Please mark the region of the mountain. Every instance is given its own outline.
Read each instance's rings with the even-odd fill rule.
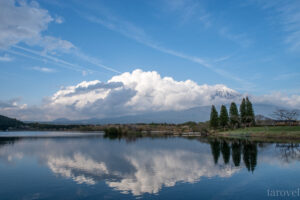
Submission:
[[[106,118],[100,119],[94,118],[82,120],[74,120],[74,121],[66,119],[58,119],[49,123],[62,124],[113,124],[138,123],[183,123],[189,121],[194,121],[198,122],[201,121],[203,122],[209,120],[211,106],[202,106],[200,107],[196,107],[185,110],[175,111],[161,111],[135,115],[131,115],[118,117]],[[281,109],[282,107],[266,104],[254,104],[254,110],[256,115],[262,115],[268,117],[272,117],[272,113],[277,109]],[[217,106],[217,110],[220,110],[220,106]],[[226,106],[229,108],[229,105]]]
[[[216,90],[210,97],[211,97],[211,100],[213,100],[217,98],[217,97],[225,99],[236,99],[234,98],[242,96],[241,94],[232,89],[228,88],[224,86],[223,86],[217,89]]]
[[[24,123],[18,120],[11,118],[1,115],[0,116],[0,130],[7,130],[9,128],[16,128],[20,127],[24,125]]]

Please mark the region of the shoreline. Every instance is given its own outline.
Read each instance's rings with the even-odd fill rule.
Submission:
[[[130,132],[126,134],[121,133],[118,137],[128,138],[133,137],[153,137],[168,136],[183,137],[187,138],[192,137],[198,137],[210,139],[219,139],[246,140],[260,142],[295,142],[300,143],[300,126],[282,127],[278,126],[276,127],[259,127],[241,128],[233,130],[222,131],[210,130],[207,132],[201,132],[197,131],[193,132],[192,131],[186,132],[173,132],[168,130],[164,131],[164,130],[159,131],[155,130],[142,131]],[[105,130],[44,130],[46,129],[38,130],[18,129],[16,130],[0,131],[0,137],[10,137],[9,134],[2,135],[1,133],[20,132],[54,132],[61,133],[65,132],[68,133],[72,132],[77,133],[87,133],[86,137],[90,134],[101,133],[105,136]],[[29,136],[24,135],[25,138]],[[59,137],[64,136],[65,135],[58,136]],[[108,133],[107,137],[110,137]],[[48,137],[46,136],[40,136],[43,137]]]

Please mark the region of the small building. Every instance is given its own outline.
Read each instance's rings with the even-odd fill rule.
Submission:
[[[298,121],[296,120],[274,120],[274,125],[277,126],[295,126],[300,125]]]

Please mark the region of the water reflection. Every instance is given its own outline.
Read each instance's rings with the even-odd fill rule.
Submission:
[[[257,162],[257,144],[253,142],[245,141],[241,142],[240,140],[231,142],[229,142],[225,140],[217,141],[219,140],[212,140],[214,141],[210,141],[211,150],[212,154],[215,164],[218,164],[218,162],[220,155],[221,151],[224,163],[224,164],[228,164],[230,160],[230,155],[232,151],[232,160],[235,167],[239,167],[240,166],[241,158],[241,154],[243,154],[243,160],[245,165],[248,170],[249,171],[253,172],[255,169]]]
[[[234,165],[238,167],[239,166],[240,166],[241,159],[241,155],[242,145],[240,141],[235,142],[237,141],[233,142],[231,148],[232,146],[232,158]]]
[[[272,144],[262,145],[254,143],[236,140],[237,141],[213,140],[189,140],[181,138],[157,139],[144,138],[136,141],[131,139],[129,144],[127,140],[112,140],[101,138],[77,138],[69,139],[65,138],[57,139],[22,139],[18,140],[14,139],[0,139],[0,164],[9,164],[13,163],[17,160],[23,160],[29,158],[35,158],[42,167],[47,167],[54,174],[58,177],[73,180],[76,184],[95,185],[103,181],[109,187],[122,193],[130,193],[134,195],[141,195],[145,193],[156,194],[164,187],[172,187],[179,183],[195,183],[200,181],[204,178],[224,177],[228,178],[245,169],[248,171],[254,172],[259,161],[264,162],[292,162],[292,160],[299,160],[300,156],[299,146],[295,145],[277,146]],[[257,159],[260,151],[262,152],[261,158]]]

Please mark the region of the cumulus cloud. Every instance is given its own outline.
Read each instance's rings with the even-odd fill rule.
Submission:
[[[47,107],[55,108],[59,108],[61,110],[65,110],[70,116],[95,117],[120,116],[126,114],[132,114],[146,112],[169,110],[181,110],[191,108],[197,106],[209,105],[213,102],[217,103],[218,101],[226,102],[240,96],[239,93],[223,85],[199,85],[191,80],[183,81],[177,81],[170,77],[161,77],[157,72],[153,71],[145,72],[139,69],[129,73],[124,73],[113,77],[105,83],[101,82],[97,80],[89,82],[85,81],[75,86],[70,86],[57,91],[53,96],[48,99]]]
[[[31,106],[15,104],[14,106],[4,106],[0,107],[0,112],[20,119],[26,119],[51,120],[62,117],[72,119],[104,118],[147,113],[156,111],[183,110],[195,107],[225,104],[229,104],[233,101],[239,102],[244,95],[222,84],[212,85],[204,84],[200,85],[191,80],[181,81],[177,81],[170,77],[162,77],[155,71],[144,71],[137,69],[130,73],[128,72],[114,76],[106,82],[102,82],[98,80],[92,81],[84,81],[74,86],[63,87],[50,97],[46,98],[41,106]],[[300,107],[300,96],[296,95],[288,96],[281,93],[274,93],[260,96],[250,96],[254,103],[265,103],[293,108]]]

